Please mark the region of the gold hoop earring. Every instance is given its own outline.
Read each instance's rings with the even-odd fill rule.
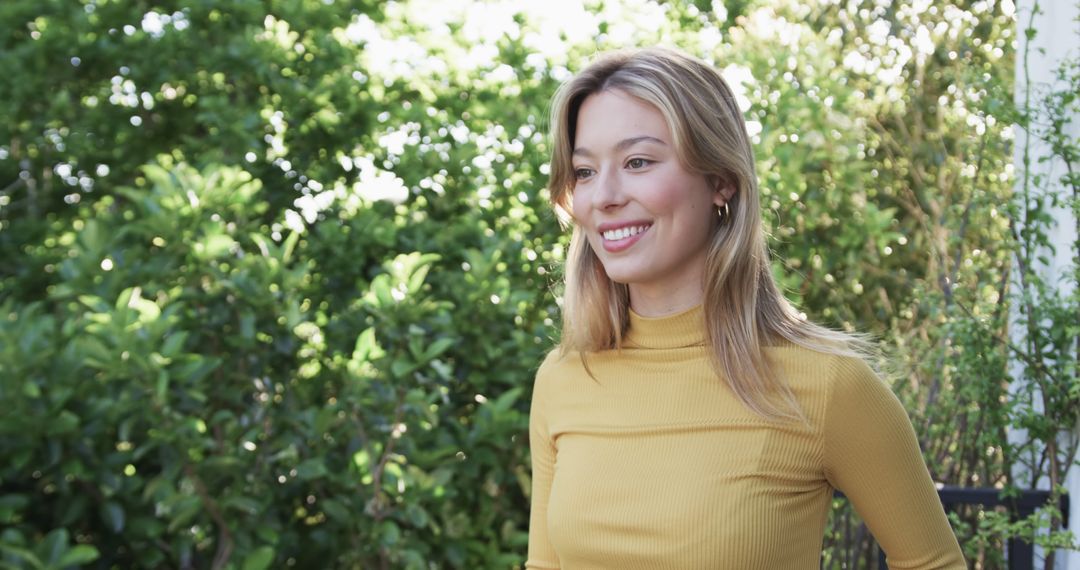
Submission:
[[[730,217],[730,213],[728,203],[725,202],[723,206],[717,208],[717,213],[720,220],[723,221]]]

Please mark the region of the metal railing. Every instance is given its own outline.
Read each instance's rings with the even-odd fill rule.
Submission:
[[[1050,491],[1036,490],[1021,491],[1018,497],[1005,496],[1005,490],[994,488],[946,487],[937,490],[945,512],[955,511],[959,505],[979,505],[990,508],[997,507],[1005,507],[1010,514],[1010,519],[1014,521],[1022,519],[1034,514],[1037,509],[1045,505],[1050,497]],[[1033,545],[1018,538],[1011,538],[1008,543],[1007,550],[1008,570],[1034,570],[1034,549]],[[1062,526],[1067,529],[1069,521],[1069,495],[1065,494],[1060,498],[1059,509],[1062,515]],[[884,551],[878,547],[878,568],[884,570],[888,569]],[[840,491],[835,491],[834,498],[846,498]]]

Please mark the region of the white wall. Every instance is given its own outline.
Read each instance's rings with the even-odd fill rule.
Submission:
[[[1023,59],[1027,38],[1025,32],[1030,23],[1037,32],[1028,49],[1028,78],[1033,86],[1053,84],[1054,71],[1065,56],[1076,57],[1080,49],[1080,0],[1016,0],[1017,34],[1016,101],[1022,104],[1024,100],[1025,82]],[[1053,214],[1057,222],[1049,237],[1056,246],[1056,254],[1048,253],[1050,264],[1039,268],[1046,278],[1054,280],[1071,266],[1072,245],[1076,239],[1076,223],[1070,211],[1060,208]],[[1039,164],[1038,157],[1050,154],[1043,145],[1033,140],[1030,148],[1032,174],[1040,173],[1056,181],[1066,169],[1060,160]],[[1080,470],[1074,466],[1067,480],[1071,501],[1070,529],[1080,537]],[[1017,172],[1018,188],[1023,176],[1023,151],[1028,135],[1023,129],[1016,128],[1014,164]],[[1080,570],[1080,551],[1059,551],[1055,566],[1057,570]],[[1080,136],[1080,116],[1071,124],[1074,136]],[[1037,5],[1039,11],[1032,20],[1032,8]],[[1062,291],[1063,296],[1071,291]]]

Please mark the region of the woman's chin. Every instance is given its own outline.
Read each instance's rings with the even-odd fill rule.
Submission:
[[[638,272],[621,270],[613,270],[609,271],[606,271],[608,278],[612,281],[624,285],[631,285],[642,281],[642,277]]]

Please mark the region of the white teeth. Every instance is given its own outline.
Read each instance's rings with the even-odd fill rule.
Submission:
[[[609,230],[602,233],[603,238],[607,240],[612,241],[624,239],[645,231],[650,226],[646,225],[630,227],[625,227],[614,230]]]

